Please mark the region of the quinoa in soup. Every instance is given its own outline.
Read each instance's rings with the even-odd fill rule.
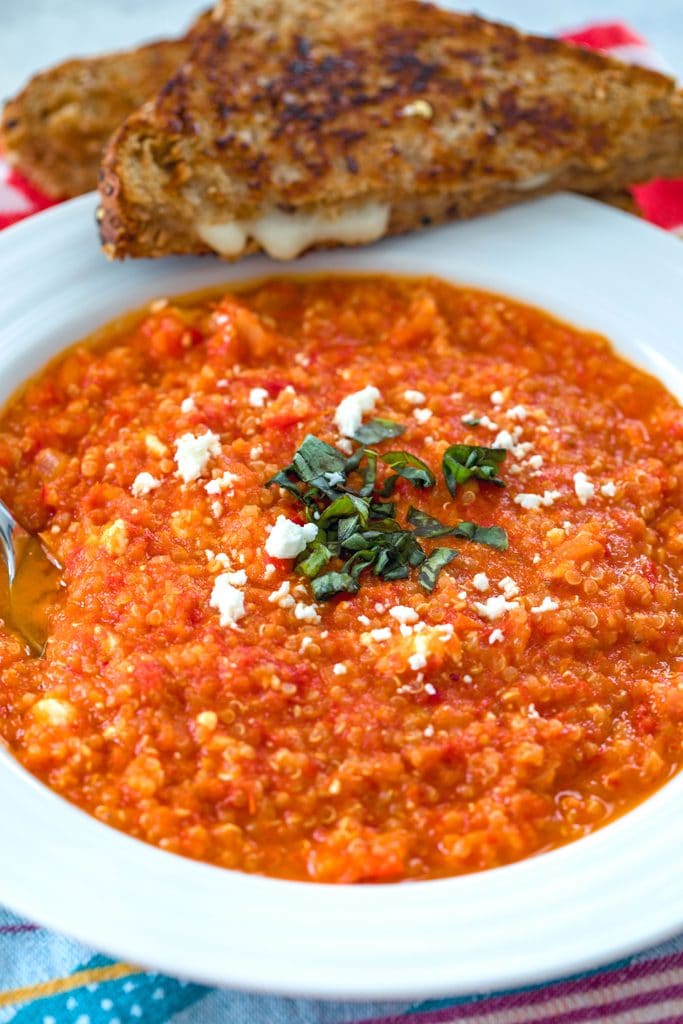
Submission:
[[[395,881],[455,875],[505,864],[584,836],[647,797],[679,768],[683,727],[681,619],[683,584],[683,410],[661,384],[616,355],[607,341],[505,298],[427,278],[333,277],[260,281],[234,293],[156,302],[134,319],[67,353],[27,385],[0,417],[0,495],[30,530],[44,532],[64,569],[65,591],[53,612],[46,656],[32,659],[14,634],[0,625],[0,734],[20,763],[58,793],[109,825],[175,853],[244,871],[319,882]]]

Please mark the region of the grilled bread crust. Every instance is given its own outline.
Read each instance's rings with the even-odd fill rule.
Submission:
[[[588,193],[617,192],[632,182],[683,174],[683,96],[669,77],[553,40],[525,35],[509,27],[410,0],[368,4],[363,0],[246,0],[238,5],[219,4],[212,21],[196,37],[192,56],[153,99],[125,121],[107,146],[101,177],[100,231],[106,253],[113,258],[211,251],[197,226],[250,220],[272,210],[337,216],[366,202],[389,204],[388,234],[502,207],[526,197],[564,189]],[[243,251],[259,248],[252,238]]]
[[[56,199],[73,197],[96,188],[102,155],[107,140],[124,119],[154,95],[191,54],[192,38],[190,34],[183,39],[159,41],[133,50],[65,62],[33,77],[17,96],[6,103],[0,123],[0,136],[8,159],[17,170],[47,195]]]

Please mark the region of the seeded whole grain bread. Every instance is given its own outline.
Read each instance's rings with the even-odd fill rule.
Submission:
[[[73,197],[96,188],[102,155],[107,140],[125,118],[158,92],[180,65],[191,55],[192,30],[185,38],[155,42],[127,52],[119,52],[91,58],[69,60],[33,77],[16,97],[6,102],[0,123],[0,135],[6,156],[12,165],[47,196],[57,199]]]
[[[108,144],[101,176],[100,230],[105,252],[115,258],[216,251],[230,259],[262,247],[277,257],[294,256],[308,247],[342,241],[359,242],[505,206],[523,198],[559,190],[617,193],[630,183],[683,174],[683,97],[672,78],[550,39],[524,35],[512,28],[409,0],[345,0],[245,0],[239,4],[220,3],[211,22],[196,37],[192,56],[152,101],[128,118]]]

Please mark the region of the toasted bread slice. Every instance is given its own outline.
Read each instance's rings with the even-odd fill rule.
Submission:
[[[103,150],[108,138],[127,116],[155,95],[191,53],[192,32],[182,39],[159,41],[128,52],[119,52],[91,58],[70,60],[33,77],[17,96],[6,103],[0,124],[0,134],[7,158],[28,180],[51,198],[69,198],[96,188]]]
[[[277,258],[291,258],[316,245],[360,243],[453,218],[467,217],[557,189],[616,192],[630,183],[683,173],[683,97],[671,78],[550,39],[529,36],[477,17],[446,12],[415,0],[313,0],[247,0],[220,5],[210,25],[197,38],[192,57],[154,99],[124,122],[107,147],[101,179],[100,229],[105,251],[114,258],[214,251],[230,259],[261,247]]]

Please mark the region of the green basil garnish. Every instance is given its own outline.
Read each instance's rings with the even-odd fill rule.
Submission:
[[[449,491],[454,497],[458,486],[473,478],[489,482],[501,487],[506,485],[498,476],[498,467],[506,459],[507,451],[503,449],[456,444],[449,447],[444,454],[442,462],[443,473]]]
[[[425,463],[417,457],[408,452],[402,451],[391,451],[380,456],[381,460],[395,471],[396,476],[406,479],[419,488],[423,489],[434,486],[436,481],[433,473]]]
[[[386,440],[400,436],[405,432],[405,427],[389,419],[376,418],[359,427],[353,436],[354,439],[364,445],[373,444]]]
[[[406,429],[390,420],[375,419],[358,429],[355,438],[363,445],[350,457],[313,435],[308,435],[293,457],[291,464],[274,475],[265,486],[279,485],[305,506],[308,520],[318,526],[318,534],[297,559],[295,572],[309,579],[314,599],[322,602],[341,594],[354,594],[359,590],[364,572],[386,581],[406,579],[417,569],[419,584],[430,593],[435,587],[441,572],[459,553],[453,548],[439,547],[427,553],[420,540],[452,536],[504,550],[509,546],[506,532],[498,526],[484,527],[467,521],[450,526],[412,505],[407,512],[405,527],[398,522],[395,502],[388,500],[401,478],[422,490],[436,486],[436,477],[428,465],[410,452],[398,450],[381,454],[365,445],[398,436]],[[497,472],[506,455],[505,450],[465,445],[451,445],[443,456],[443,472],[449,491],[454,495],[458,485],[473,477],[503,487]],[[379,480],[380,463],[392,471]]]
[[[434,589],[441,571],[457,557],[458,553],[455,549],[447,548],[435,548],[425,560],[420,569],[418,576],[418,581],[423,588],[431,593]]]
[[[453,531],[454,536],[465,539],[494,548],[498,550],[507,550],[509,543],[508,535],[504,529],[496,526],[486,527],[480,526],[471,522],[462,522],[455,527]]]

